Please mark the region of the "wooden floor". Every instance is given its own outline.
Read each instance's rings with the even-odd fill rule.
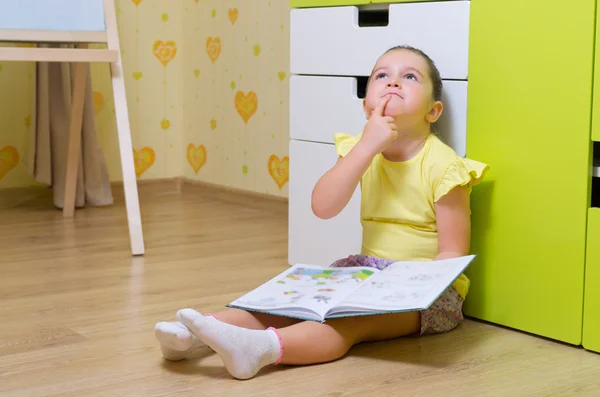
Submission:
[[[360,345],[339,361],[322,365],[266,369],[256,378],[246,381],[232,380],[217,357],[208,353],[188,362],[168,363],[162,360],[153,332],[154,322],[174,319],[175,311],[186,306],[214,312],[235,298],[287,268],[287,214],[285,202],[242,197],[198,187],[185,187],[182,194],[165,191],[165,187],[141,186],[141,201],[147,252],[144,258],[130,258],[124,207],[121,199],[114,207],[78,210],[74,221],[64,220],[60,211],[53,209],[48,194],[0,212],[0,397],[173,396],[385,396],[525,396],[600,396],[600,355],[482,323],[468,321],[449,334]]]

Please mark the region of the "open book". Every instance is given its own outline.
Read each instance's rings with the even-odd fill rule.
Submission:
[[[383,270],[369,267],[348,267],[344,268],[297,264],[250,292],[230,303],[227,307],[323,322],[329,318],[423,310],[429,308],[442,293],[455,281],[474,259],[475,255],[450,259],[419,262],[406,261],[393,263]]]

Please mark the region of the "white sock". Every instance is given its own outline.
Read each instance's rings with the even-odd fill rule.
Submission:
[[[165,359],[172,361],[178,361],[187,358],[192,352],[205,345],[202,341],[198,340],[189,329],[179,322],[160,322],[155,325],[155,335],[160,344],[161,351]]]
[[[233,377],[240,379],[250,379],[262,368],[271,364],[276,364],[280,361],[283,350],[282,343],[278,334],[272,327],[266,330],[251,330],[224,323],[209,317],[204,316],[193,309],[182,309],[177,314],[177,318],[194,334],[221,357],[226,368]]]

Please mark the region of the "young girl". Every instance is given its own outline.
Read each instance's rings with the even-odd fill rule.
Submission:
[[[478,183],[487,169],[487,165],[460,157],[432,133],[443,110],[441,99],[442,83],[438,70],[431,59],[419,50],[403,46],[390,49],[379,58],[368,81],[366,96],[363,102],[367,122],[362,133],[357,136],[335,134],[335,143],[339,157],[336,165],[320,178],[313,190],[312,209],[316,216],[325,219],[334,217],[347,205],[357,185],[361,184],[361,218],[363,230],[362,253],[336,261],[332,266],[373,266],[381,269],[395,261],[445,259],[469,254],[470,214],[469,194],[472,186]],[[230,374],[237,379],[250,379],[263,367],[273,364],[313,364],[335,360],[345,355],[353,345],[367,341],[376,341],[416,334],[421,335],[451,331],[462,321],[462,305],[469,289],[469,280],[462,276],[426,311],[333,319],[321,323],[231,309],[214,314],[202,314],[192,309],[182,309],[177,314],[178,322],[160,322],[154,329],[165,358],[171,360],[185,359],[193,350],[206,345],[219,354]]]

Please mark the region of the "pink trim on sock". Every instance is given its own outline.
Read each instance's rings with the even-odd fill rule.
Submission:
[[[282,359],[283,355],[283,343],[282,339],[280,335],[276,329],[272,327],[270,327],[266,329],[274,332],[277,337],[279,341],[280,346],[280,350],[279,355],[277,359],[273,364],[274,365],[276,365],[280,363]]]
[[[206,317],[212,317],[218,320],[218,317],[210,313],[207,313],[203,315]]]

